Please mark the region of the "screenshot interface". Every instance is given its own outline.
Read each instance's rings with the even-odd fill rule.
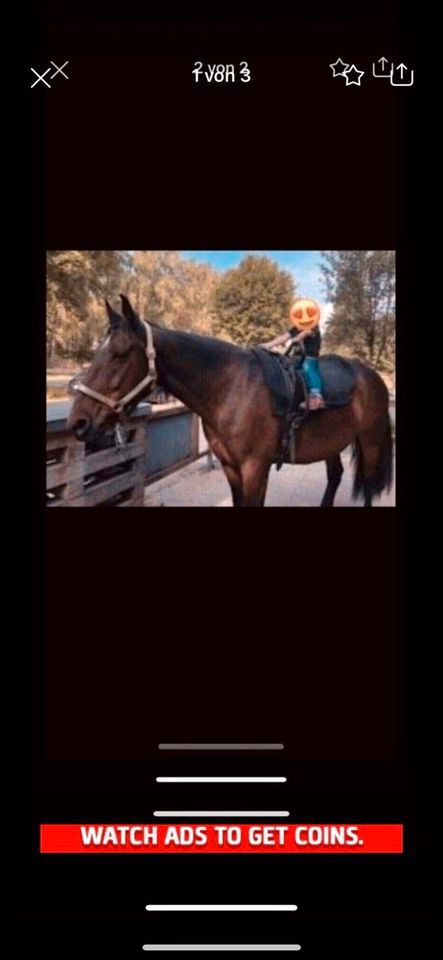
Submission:
[[[433,632],[435,392],[434,137],[432,18],[429,6],[409,10],[397,3],[239,6],[181,5],[48,3],[14,14],[11,38],[9,270],[11,281],[8,425],[14,450],[12,534],[7,554],[10,571],[10,918],[15,956],[38,950],[48,957],[135,958],[162,952],[299,952],[302,957],[398,958],[409,948],[429,957],[434,913],[434,695]]]

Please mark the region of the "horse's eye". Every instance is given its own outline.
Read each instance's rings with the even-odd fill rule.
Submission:
[[[126,350],[113,351],[112,356],[113,360],[120,361],[127,359],[131,351],[132,347],[130,345]]]

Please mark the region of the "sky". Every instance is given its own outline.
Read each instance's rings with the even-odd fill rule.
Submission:
[[[331,305],[324,300],[326,296],[321,269],[321,252],[313,250],[308,251],[270,250],[258,251],[254,250],[242,251],[231,250],[207,251],[192,250],[190,251],[180,251],[184,257],[200,262],[208,263],[217,270],[224,270],[238,265],[244,256],[248,254],[265,255],[277,263],[279,267],[292,273],[297,286],[297,292],[300,297],[311,297],[320,303],[322,310],[322,327],[331,312]]]

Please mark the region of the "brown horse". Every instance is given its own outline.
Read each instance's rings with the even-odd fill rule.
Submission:
[[[79,439],[96,446],[115,426],[121,412],[128,412],[151,391],[153,380],[200,416],[209,446],[222,465],[231,489],[234,506],[264,506],[270,467],[275,460],[279,442],[279,423],[272,413],[269,394],[261,369],[252,351],[214,338],[167,329],[140,321],[126,297],[122,296],[122,314],[117,313],[106,303],[110,323],[107,341],[96,353],[78,389],[70,415],[68,425]],[[327,485],[321,506],[331,506],[343,472],[340,454],[348,445],[353,444],[355,462],[354,497],[362,497],[365,506],[371,506],[373,497],[390,488],[392,472],[392,445],[387,388],[377,372],[358,360],[352,362],[355,374],[355,383],[349,404],[309,415],[297,430],[296,463],[303,464],[324,460],[327,468]]]

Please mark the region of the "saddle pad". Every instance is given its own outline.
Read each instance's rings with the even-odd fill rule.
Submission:
[[[287,417],[293,412],[296,377],[297,372],[302,375],[298,361],[262,348],[251,348],[262,369],[264,379],[270,394],[273,415],[277,417]],[[319,370],[322,382],[323,394],[327,407],[340,406],[347,404],[350,399],[350,394],[355,384],[355,374],[352,362],[337,355],[332,354],[321,357],[319,361]]]
[[[323,390],[323,395],[327,406],[341,406],[347,404],[350,400],[350,395],[355,385],[355,372],[352,361],[333,354],[320,357],[319,365],[319,369]]]
[[[253,348],[251,350],[261,366],[265,383],[269,391],[273,416],[278,417],[287,417],[292,409],[295,386],[295,366],[294,361],[263,348]]]

